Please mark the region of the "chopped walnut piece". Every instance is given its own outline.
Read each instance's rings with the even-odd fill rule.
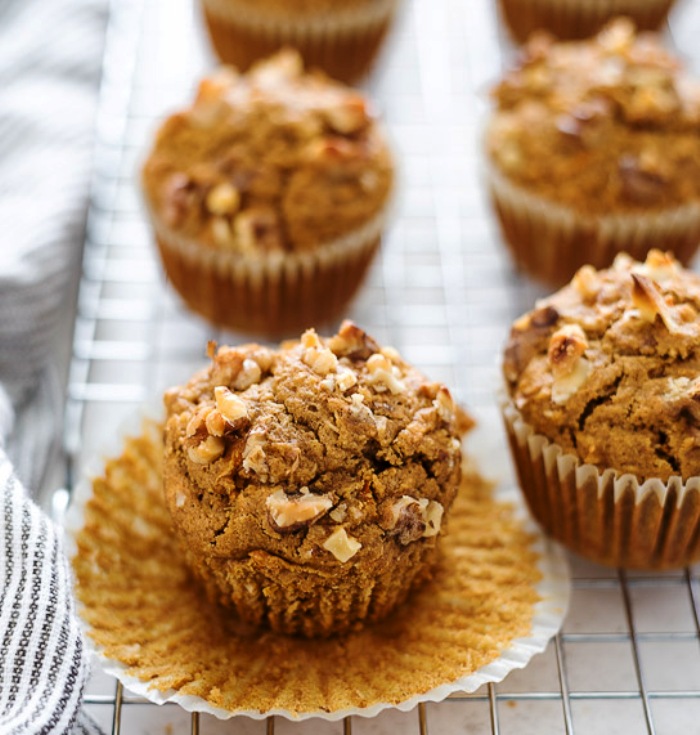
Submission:
[[[591,371],[591,363],[584,357],[579,357],[570,373],[555,378],[552,385],[551,394],[552,401],[557,404],[565,403],[571,396],[575,394],[587,379]]]
[[[679,326],[676,322],[656,283],[642,274],[631,273],[633,282],[632,291],[632,303],[637,308],[642,319],[653,324],[658,314],[667,330],[673,335],[680,332]]]
[[[599,289],[599,280],[596,269],[590,265],[584,265],[577,271],[572,280],[572,285],[579,293],[584,301],[591,302],[596,299]]]
[[[253,385],[259,382],[262,376],[262,371],[258,362],[249,358],[244,358],[240,371],[233,382],[233,387],[238,390],[244,390]]]
[[[368,358],[367,362],[367,366],[369,374],[369,381],[378,392],[382,392],[388,390],[394,395],[406,392],[406,386],[399,378],[399,371],[386,356],[380,353],[375,353]]]
[[[335,558],[342,563],[346,562],[356,554],[363,545],[354,538],[348,535],[344,527],[341,526],[335,529],[322,545],[324,549],[332,553]]]
[[[205,405],[199,407],[194,413],[188,422],[185,431],[185,436],[189,438],[194,436],[202,431],[208,415],[212,409],[212,405]]]
[[[555,379],[569,375],[575,368],[578,361],[583,355],[588,346],[588,342],[582,328],[576,324],[566,324],[555,332],[550,339],[548,353],[548,362]]]
[[[272,208],[260,206],[244,210],[238,213],[233,221],[233,230],[238,244],[243,252],[252,252],[258,250],[273,250],[280,249],[282,245],[278,216]]]
[[[225,433],[228,426],[226,421],[219,410],[213,409],[207,415],[205,423],[207,431],[212,436],[222,437]]]
[[[233,424],[240,419],[247,418],[248,414],[247,407],[245,401],[224,386],[216,386],[214,391],[217,408],[221,415],[228,423]]]
[[[390,534],[397,536],[400,543],[406,545],[421,538],[429,538],[439,534],[444,508],[440,503],[426,498],[418,499],[405,495],[390,505],[386,511],[384,526]]]
[[[188,456],[190,460],[198,464],[208,464],[221,457],[225,449],[225,443],[222,438],[210,435],[196,446],[188,448]]]
[[[349,135],[358,131],[368,123],[367,107],[364,100],[360,95],[350,98],[339,104],[328,107],[323,112],[329,126],[335,131],[343,135]]]
[[[338,368],[338,360],[335,354],[331,350],[324,346],[316,333],[314,329],[308,329],[302,336],[301,340],[303,348],[302,358],[303,362],[311,368],[314,372],[323,377],[327,376],[330,372],[336,372]]]
[[[206,198],[206,204],[207,208],[212,214],[219,215],[230,215],[235,213],[240,208],[240,193],[233,185],[228,182],[221,182],[211,189]]]
[[[380,349],[379,345],[363,330],[351,321],[345,320],[341,325],[337,335],[332,336],[327,343],[332,352],[338,357],[347,357],[351,359],[365,359],[365,360]]]
[[[264,435],[253,430],[248,435],[242,454],[242,466],[244,470],[258,475],[262,481],[265,481],[269,473],[269,467],[265,453],[264,448],[266,440]]]
[[[639,273],[650,278],[658,283],[662,283],[670,278],[678,272],[680,268],[679,264],[670,253],[666,253],[657,249],[652,249],[648,253],[644,264],[634,267],[634,272]]]
[[[449,423],[455,418],[455,404],[450,392],[445,386],[441,386],[433,403],[439,416],[444,422]]]
[[[297,496],[290,496],[280,489],[267,497],[266,506],[275,527],[279,530],[291,531],[304,525],[309,525],[317,520],[333,506],[333,502],[328,495],[317,495],[306,491]]]

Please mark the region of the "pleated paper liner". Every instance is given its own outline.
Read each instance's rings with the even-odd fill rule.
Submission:
[[[321,325],[331,324],[341,318],[360,286],[379,248],[392,204],[388,204],[385,209],[363,226],[343,237],[309,251],[284,253],[246,254],[204,247],[167,227],[155,217],[151,217],[162,262],[167,278],[189,307],[215,325],[250,334],[274,338],[296,336],[310,324]]]
[[[336,720],[351,715],[372,716],[390,706],[406,711],[422,701],[440,701],[454,692],[475,690],[483,684],[502,680],[510,671],[525,666],[534,654],[542,651],[561,625],[568,604],[569,588],[568,570],[562,552],[546,541],[516,504],[519,496],[512,488],[503,490],[507,503],[470,468],[451,512],[436,575],[386,621],[343,636],[322,640],[302,640],[244,626],[229,613],[209,604],[182,562],[161,494],[161,443],[159,423],[149,421],[141,433],[127,439],[121,454],[107,461],[103,473],[80,490],[70,510],[68,522],[79,607],[85,628],[105,668],[135,693],[158,703],[176,702],[189,711],[208,712],[222,719],[241,714],[256,718],[277,714],[294,720],[315,717]]]
[[[620,15],[625,15],[633,19],[639,30],[657,30],[666,19],[675,0],[500,0],[501,13],[513,37],[519,42],[525,42],[533,31],[544,29],[561,39],[582,39],[594,35],[611,19]]]
[[[658,212],[597,216],[578,214],[572,209],[549,201],[511,182],[491,165],[487,165],[485,174],[494,206],[505,241],[516,263],[528,274],[552,287],[565,285],[582,265],[589,264],[598,269],[609,267],[618,253],[626,252],[635,259],[644,261],[649,250],[655,247],[672,253],[686,266],[700,246],[700,203],[694,203]]]
[[[700,560],[700,476],[683,480],[676,476],[666,482],[654,477],[641,483],[631,474],[618,474],[612,469],[601,470],[576,458],[534,431],[511,402],[503,404],[503,415],[522,490],[532,513],[547,533],[574,551],[596,562],[610,566],[647,570],[680,568]]]
[[[283,47],[294,47],[300,52],[308,69],[320,68],[333,78],[350,83],[356,82],[368,73],[392,24],[399,0],[379,0],[354,8],[344,8],[341,3],[331,11],[317,14],[298,12],[290,2],[290,8],[285,10],[283,5],[273,11],[263,12],[252,3],[238,0],[201,0],[202,7],[209,36],[215,51],[220,60],[244,70],[257,60],[266,57]]]

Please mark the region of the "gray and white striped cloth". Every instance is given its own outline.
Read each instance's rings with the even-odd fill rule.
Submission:
[[[0,0],[0,498],[4,515],[0,528],[0,735],[100,732],[79,709],[88,669],[71,593],[70,572],[56,528],[27,494],[38,490],[60,433],[62,400],[55,356],[61,352],[57,339],[71,312],[87,207],[95,110],[107,12],[107,0]]]

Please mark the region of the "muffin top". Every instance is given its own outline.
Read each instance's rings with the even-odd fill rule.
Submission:
[[[385,210],[393,184],[392,159],[384,136],[361,93],[333,81],[319,72],[305,74],[298,53],[287,50],[253,66],[247,74],[238,74],[233,68],[223,68],[202,81],[192,106],[165,119],[143,169],[142,181],[148,207],[156,225],[211,248],[250,254],[303,251],[337,240],[369,222]]]
[[[596,271],[588,265],[579,270],[571,282],[514,323],[505,351],[504,373],[509,393],[527,424],[586,463],[634,474],[639,478],[680,476],[685,479],[700,472],[700,276],[684,269],[669,255],[653,249],[643,264],[621,254],[609,270]]]
[[[486,135],[487,155],[501,173],[532,192],[585,213],[632,212],[696,202],[700,196],[700,84],[685,75],[678,60],[662,48],[659,37],[649,33],[636,35],[632,22],[619,18],[588,41],[558,42],[545,35],[535,35],[525,47],[519,62],[492,92],[496,107]]]
[[[456,407],[446,386],[429,381],[400,358],[394,349],[381,347],[356,325],[346,321],[335,336],[323,340],[312,330],[276,351],[256,344],[233,347],[210,348],[211,364],[186,384],[165,393],[166,412],[164,469],[166,498],[176,526],[198,550],[214,556],[239,558],[254,549],[267,551],[295,563],[320,567],[342,565],[363,548],[389,542],[403,546],[424,540],[434,542],[441,528],[442,516],[454,499],[460,478],[460,435],[471,421]]]

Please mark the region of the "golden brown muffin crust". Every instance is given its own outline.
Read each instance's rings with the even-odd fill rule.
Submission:
[[[700,84],[686,76],[678,60],[663,48],[658,37],[649,33],[635,34],[632,22],[619,18],[589,41],[557,42],[545,35],[534,36],[525,48],[520,61],[492,92],[497,108],[488,130],[486,141],[489,159],[512,181],[555,202],[585,213],[631,212],[675,206],[700,200]]]
[[[585,265],[565,288],[541,302],[514,324],[505,352],[504,372],[510,395],[525,420],[537,431],[587,463],[635,474],[639,479],[679,475],[685,479],[700,472],[700,276],[681,268],[669,255],[652,250],[644,264],[619,255],[612,269],[597,271]]]
[[[143,183],[148,207],[160,225],[209,247],[250,254],[304,250],[323,245],[354,231],[385,210],[393,183],[393,165],[387,143],[362,94],[333,81],[319,72],[304,74],[298,53],[286,50],[255,66],[244,76],[228,67],[203,80],[193,106],[169,117],[161,127],[143,170]]]

